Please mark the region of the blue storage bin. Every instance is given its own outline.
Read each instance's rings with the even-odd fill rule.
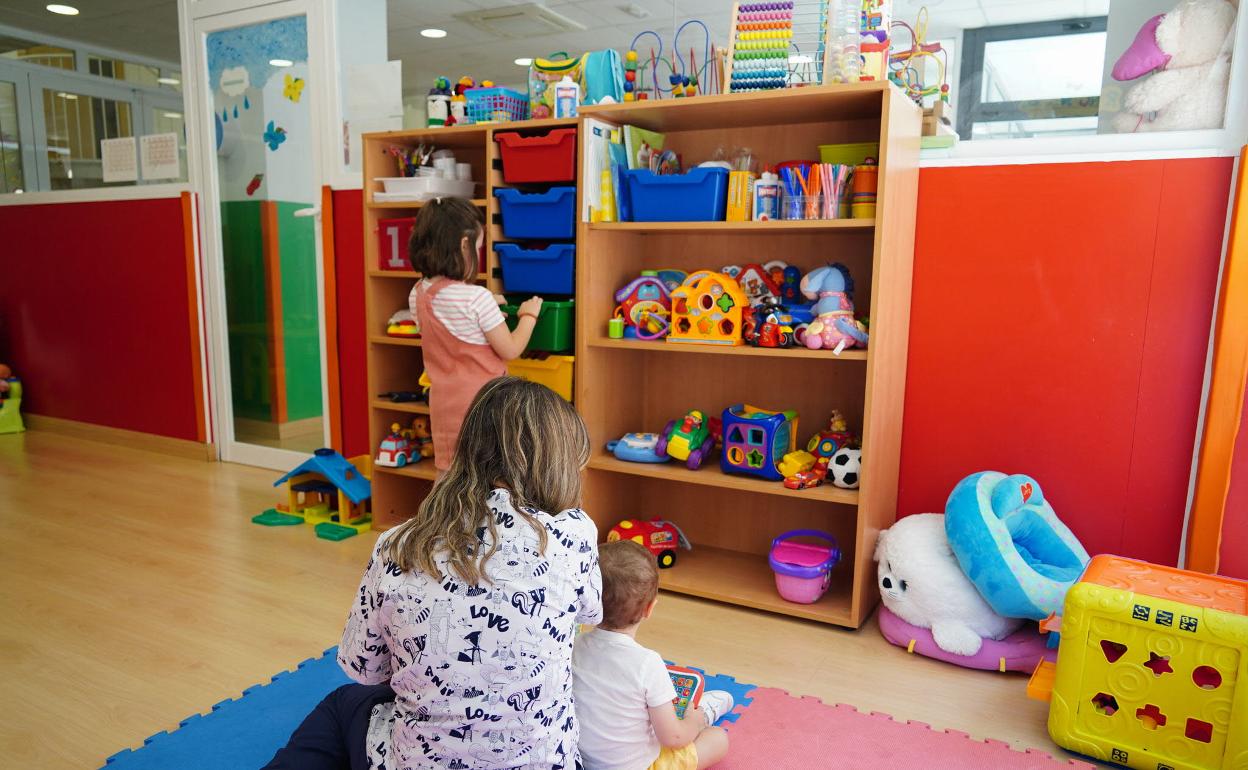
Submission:
[[[674,175],[657,175],[646,169],[635,169],[626,171],[627,191],[631,208],[632,221],[646,222],[709,221],[721,221],[725,219],[728,177],[728,169],[712,167],[697,167],[684,174]]]
[[[544,192],[527,193],[511,188],[495,189],[494,194],[499,201],[502,218],[503,237],[519,239],[570,239],[574,237],[575,226],[576,186],[555,186]]]
[[[500,259],[504,290],[509,293],[547,295],[572,295],[573,291],[575,244],[553,244],[542,248],[526,249],[519,244],[499,243],[493,247]]]

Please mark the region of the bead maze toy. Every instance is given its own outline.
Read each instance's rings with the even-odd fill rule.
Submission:
[[[734,279],[721,273],[704,270],[690,274],[682,285],[672,292],[672,322],[668,342],[712,344],[735,346],[742,345],[742,314],[749,301]]]
[[[903,89],[910,98],[921,105],[925,98],[936,96],[945,104],[949,104],[949,86],[946,80],[948,61],[948,54],[939,42],[927,43],[928,10],[925,6],[920,9],[913,27],[903,20],[893,21],[891,27],[903,29],[908,33],[911,43],[909,48],[895,47],[889,55],[889,80]],[[927,60],[935,61],[937,68],[937,83],[930,85],[925,84],[923,66]]]
[[[644,30],[634,37],[623,57],[623,69],[624,73],[623,96],[624,101],[659,99],[666,95],[675,98],[695,97],[700,87],[703,93],[721,93],[720,63],[715,44],[711,41],[710,32],[705,23],[697,19],[689,19],[676,28],[672,40],[672,54],[666,57],[663,38],[655,30]],[[686,28],[697,25],[704,34],[702,61],[698,63],[695,46],[690,48],[688,62],[682,59],[680,37]],[[638,49],[639,40],[648,36],[653,37],[658,45],[650,48],[648,57],[641,55]],[[667,68],[667,77],[661,79],[659,73],[660,64]],[[648,76],[651,85],[645,85]]]
[[[1081,579],[1068,591],[1060,624],[1061,638],[1056,665],[1044,661],[1037,667],[1027,690],[1032,697],[1051,700],[1047,727],[1055,743],[1086,756],[1142,770],[1229,770],[1248,766],[1248,582],[1161,566],[1100,554],[1091,560]]]
[[[313,524],[318,537],[331,540],[341,540],[371,529],[371,486],[368,475],[371,470],[370,458],[365,455],[348,460],[331,448],[320,448],[307,460],[274,482],[274,487],[287,483],[288,500],[285,511],[271,509],[252,518],[253,523],[269,526],[305,523]]]
[[[655,518],[648,521],[627,519],[623,520],[610,530],[607,536],[607,543],[625,539],[631,540],[645,546],[656,558],[658,566],[665,569],[674,566],[676,562],[676,553],[677,549],[692,550],[692,545],[678,526],[670,521]]]
[[[737,473],[757,475],[769,480],[780,481],[785,478],[778,467],[784,457],[795,449],[798,414],[794,411],[774,411],[762,409],[746,404],[738,404],[726,408],[723,413],[724,450],[721,456],[721,470],[726,473]]]

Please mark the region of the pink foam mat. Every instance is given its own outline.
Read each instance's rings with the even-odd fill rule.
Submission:
[[[879,712],[867,714],[843,703],[832,707],[812,697],[796,698],[781,690],[769,688],[755,688],[748,707],[738,707],[739,719],[727,726],[731,747],[727,758],[714,767],[724,770],[793,770],[809,768],[824,770],[874,768],[922,768],[926,770],[1007,770],[1096,767],[1085,762],[1057,759],[1041,750],[1016,751],[1003,741],[979,741],[962,732],[936,730],[921,722],[901,722]]]

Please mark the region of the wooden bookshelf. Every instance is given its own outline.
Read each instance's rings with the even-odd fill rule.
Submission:
[[[427,405],[414,403],[395,403],[376,397],[387,391],[417,390],[423,363],[420,339],[391,338],[384,335],[386,322],[395,311],[407,307],[407,297],[420,275],[413,270],[380,270],[378,220],[414,216],[424,202],[388,202],[375,200],[374,194],[383,190],[377,178],[395,175],[394,159],[386,152],[390,146],[415,147],[422,143],[453,150],[458,161],[470,163],[477,184],[471,202],[484,210],[486,270],[478,274],[478,281],[497,294],[503,289],[493,244],[503,240],[493,190],[504,185],[494,133],[502,130],[533,133],[577,125],[577,121],[560,119],[487,124],[365,134],[363,138],[363,220],[367,369],[369,392],[369,447],[373,452],[395,422],[409,422],[413,415],[429,414]],[[437,476],[431,459],[400,469],[377,467],[372,480],[374,528],[387,529],[413,515]]]
[[[603,533],[621,519],[657,516],[675,521],[694,543],[660,579],[663,589],[847,627],[859,627],[878,601],[872,556],[877,534],[895,519],[908,334],[921,114],[917,106],[884,82],[583,107],[582,118],[661,131],[689,166],[710,157],[717,147],[747,146],[764,162],[817,158],[818,144],[881,141],[877,218],[871,220],[776,222],[580,223],[578,236],[576,404],[587,423],[595,450],[586,472],[585,506]],[[605,327],[614,307],[613,292],[644,270],[671,267],[690,271],[780,258],[807,271],[835,260],[847,264],[854,278],[857,312],[871,317],[871,348],[841,352],[724,347],[608,339]],[[826,486],[800,492],[756,477],[722,474],[716,462],[693,472],[682,466],[625,463],[600,450],[606,442],[630,431],[656,431],[694,407],[716,416],[726,406],[744,402],[767,408],[799,411],[798,444],[826,425],[832,408],[841,410],[863,442],[862,486],[858,491]],[[798,527],[825,530],[836,536],[844,555],[827,594],[813,605],[792,604],[779,598],[766,557],[773,537]]]

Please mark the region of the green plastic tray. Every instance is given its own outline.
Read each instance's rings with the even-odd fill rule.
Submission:
[[[574,300],[547,300],[543,303],[536,326],[526,350],[556,353],[572,350],[574,340]],[[519,304],[528,297],[520,295],[507,295],[508,303],[501,306],[509,329],[514,330],[519,322],[518,312]]]

